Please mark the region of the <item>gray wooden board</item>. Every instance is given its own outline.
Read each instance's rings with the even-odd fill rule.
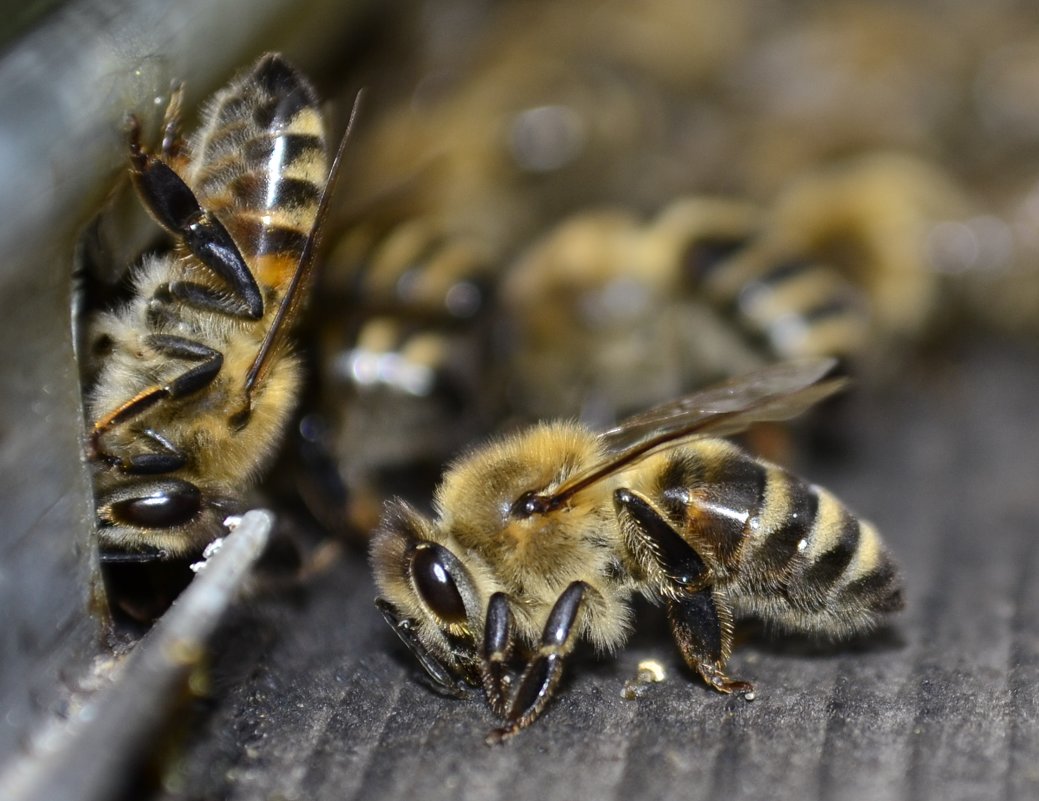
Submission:
[[[733,673],[758,682],[758,699],[752,703],[711,693],[683,670],[655,609],[640,608],[641,624],[629,647],[611,659],[579,654],[559,695],[538,725],[499,748],[482,744],[493,721],[477,696],[459,702],[434,695],[417,680],[416,669],[372,606],[373,587],[360,556],[346,558],[298,592],[255,598],[227,628],[214,666],[213,695],[196,718],[176,768],[169,771],[160,798],[293,799],[608,799],[1033,799],[1039,796],[1039,552],[1039,457],[1035,407],[1039,396],[1039,354],[1018,348],[974,344],[906,372],[891,388],[857,395],[848,414],[849,456],[803,467],[802,473],[832,489],[881,527],[904,568],[909,608],[885,631],[851,644],[829,646],[750,633],[732,658]],[[622,700],[621,689],[643,658],[661,659],[669,676],[635,701]]]

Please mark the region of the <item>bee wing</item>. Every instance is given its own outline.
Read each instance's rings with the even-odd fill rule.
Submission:
[[[687,440],[708,436],[723,436],[739,432],[756,422],[785,420],[794,417],[847,384],[844,378],[823,380],[836,366],[835,359],[804,359],[777,364],[655,407],[627,419],[600,436],[608,454],[602,461],[571,477],[552,494],[548,501],[555,508],[580,490],[639,461],[659,449],[676,446]]]
[[[311,280],[319,238],[328,214],[329,204],[338,180],[342,158],[353,129],[363,95],[360,91],[355,100],[346,128],[335,155],[320,199],[315,221],[301,254],[299,262],[283,298],[246,377],[245,389],[248,394],[263,381],[275,355],[281,346],[300,310]]]
[[[650,441],[709,435],[720,436],[739,432],[754,422],[783,420],[796,416],[843,386],[845,380],[839,379],[819,383],[837,364],[835,359],[806,359],[785,362],[723,382],[703,390],[654,407],[626,419],[601,435],[608,452],[618,453]]]

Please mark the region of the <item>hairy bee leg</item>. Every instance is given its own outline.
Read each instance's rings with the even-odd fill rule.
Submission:
[[[464,694],[450,668],[442,663],[423,643],[417,634],[411,621],[401,617],[396,608],[390,603],[378,597],[375,604],[387,622],[403,643],[416,658],[424,669],[435,690],[451,697],[462,698]]]
[[[167,288],[171,297],[194,308],[204,311],[217,313],[233,317],[249,317],[250,312],[246,305],[238,296],[230,295],[199,283],[187,281],[176,281],[170,283]]]
[[[575,581],[566,588],[554,605],[548,617],[537,654],[527,665],[517,684],[516,690],[506,715],[506,725],[491,732],[486,739],[488,744],[497,744],[512,736],[535,721],[549,702],[562,675],[565,659],[573,648],[575,636],[575,622],[589,587],[585,582]]]
[[[504,717],[508,710],[508,700],[506,694],[506,664],[512,650],[511,616],[507,596],[501,592],[492,594],[487,608],[481,665],[481,677],[486,700],[495,714]]]
[[[674,639],[686,663],[700,674],[708,685],[723,693],[739,693],[752,698],[753,686],[750,682],[731,679],[723,669],[732,645],[732,620],[730,611],[709,587],[697,592],[680,594],[668,601],[668,615]]]
[[[676,532],[671,524],[642,496],[626,488],[620,488],[614,492],[614,502],[620,513],[635,524],[630,530],[641,540],[642,546],[650,551],[666,577],[667,586],[662,589],[669,595],[676,591],[687,592],[702,589],[710,578],[709,568],[700,555]]]
[[[256,281],[239,249],[222,223],[201,207],[193,191],[168,163],[144,151],[141,143],[140,122],[132,116],[129,122],[129,142],[132,179],[142,202],[159,224],[176,236],[192,254],[228,284],[247,309],[246,317],[257,320],[263,316],[263,299]]]
[[[91,432],[89,443],[92,456],[117,464],[120,460],[100,448],[100,438],[109,430],[134,418],[162,400],[179,398],[202,389],[213,381],[222,368],[223,354],[213,348],[183,337],[168,335],[152,335],[144,339],[147,345],[171,357],[201,362],[177,376],[167,384],[147,388],[96,422]]]
[[[168,161],[178,160],[183,150],[184,140],[179,130],[184,91],[183,83],[179,81],[172,81],[170,88],[170,98],[164,113],[161,146],[161,152],[164,159]]]

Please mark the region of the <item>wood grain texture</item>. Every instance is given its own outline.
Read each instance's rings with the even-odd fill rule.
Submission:
[[[69,322],[68,276],[71,266],[60,240],[10,254],[0,246],[0,262],[9,272],[0,271],[0,364],[4,365],[3,387],[0,391],[0,465],[4,466],[0,486],[0,605],[4,618],[0,638],[0,761],[24,747],[32,729],[41,721],[63,708],[70,686],[100,650],[98,623],[88,612],[94,557],[91,544],[89,481],[82,466],[81,423],[82,416]]]
[[[258,597],[229,625],[214,667],[214,690],[157,798],[410,799],[666,799],[1032,799],[1039,791],[1039,541],[1037,534],[1039,457],[1034,408],[1039,392],[1039,352],[991,343],[973,344],[905,374],[894,387],[857,395],[847,413],[848,454],[839,460],[800,465],[801,473],[830,487],[883,531],[904,570],[909,607],[890,628],[856,642],[833,646],[767,636],[746,626],[731,663],[734,675],[758,682],[758,699],[752,703],[711,693],[682,669],[658,610],[640,606],[640,628],[627,649],[609,660],[578,653],[559,696],[539,723],[502,747],[488,748],[482,738],[494,722],[477,696],[459,702],[435,696],[422,685],[412,664],[370,603],[375,593],[362,558],[351,555],[295,593]],[[621,698],[622,686],[645,657],[661,659],[668,677],[632,702]]]

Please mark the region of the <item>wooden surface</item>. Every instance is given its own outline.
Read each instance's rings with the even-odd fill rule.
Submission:
[[[752,703],[711,693],[682,669],[656,610],[640,606],[640,626],[628,649],[607,660],[582,652],[573,662],[561,694],[536,726],[499,748],[482,743],[493,721],[476,694],[463,702],[441,698],[422,686],[415,667],[371,604],[374,590],[362,557],[352,554],[296,592],[258,596],[229,623],[214,665],[211,698],[199,706],[184,746],[155,798],[402,799],[707,799],[1033,799],[1039,796],[1039,469],[1036,399],[1039,395],[1039,353],[1016,346],[968,343],[954,352],[907,370],[893,387],[856,395],[849,411],[847,456],[801,467],[807,477],[825,484],[881,527],[903,567],[909,606],[890,628],[855,643],[829,646],[747,632],[730,663],[735,675],[758,682],[758,699]],[[633,701],[621,699],[622,688],[644,658],[659,658],[668,677]]]

